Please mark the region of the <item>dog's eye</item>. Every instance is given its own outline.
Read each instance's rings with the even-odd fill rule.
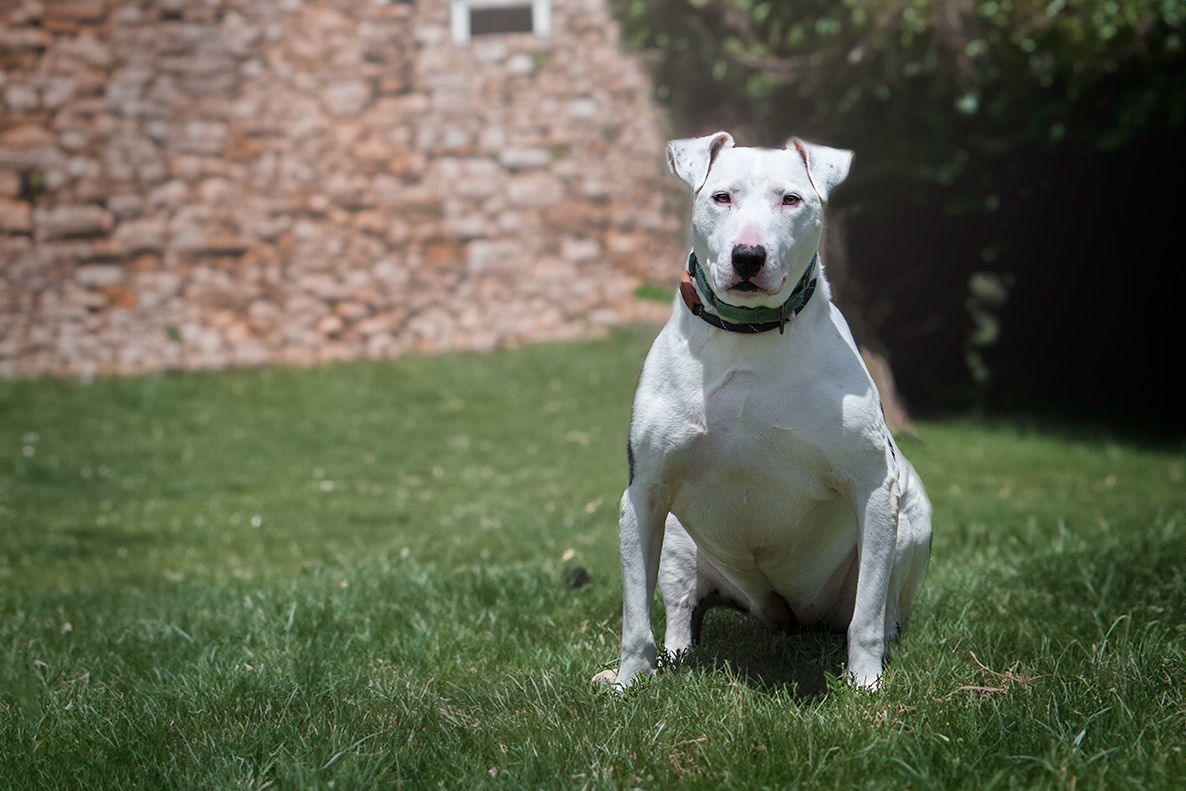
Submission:
[[[712,199],[718,204],[727,205],[731,203],[731,196],[726,192],[717,192],[712,195]]]
[[[782,204],[785,206],[798,206],[802,201],[801,195],[793,194],[788,194],[783,197]]]

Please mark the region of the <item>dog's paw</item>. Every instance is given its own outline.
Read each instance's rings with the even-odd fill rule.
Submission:
[[[624,694],[631,688],[656,674],[655,668],[651,667],[634,673],[624,673],[619,669],[609,669],[601,671],[592,677],[591,682],[605,690],[619,694]]]
[[[602,685],[609,686],[617,684],[617,669],[606,669],[594,675],[591,679],[591,683],[598,685]]]
[[[850,685],[857,689],[870,692],[878,691],[881,688],[883,676],[881,672],[872,673],[870,672],[863,672],[851,671],[847,673],[847,679]]]
[[[595,674],[590,681],[601,691],[607,694],[612,694],[616,696],[624,696],[631,684],[631,680],[626,680],[624,684],[622,679],[620,680],[618,669],[607,669]]]

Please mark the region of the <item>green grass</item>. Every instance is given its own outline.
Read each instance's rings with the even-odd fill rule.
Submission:
[[[935,544],[928,582],[879,694],[861,694],[829,680],[842,669],[843,641],[825,634],[776,635],[729,611],[710,614],[697,655],[621,699],[596,692],[587,679],[616,660],[620,601],[615,505],[625,478],[624,438],[631,394],[647,339],[642,329],[602,341],[403,362],[104,380],[88,384],[43,381],[0,383],[0,788],[794,788],[1182,788],[1186,778],[1186,456],[1175,452],[970,423],[925,423],[905,445],[936,503]],[[568,587],[565,572],[579,565],[591,574],[588,585]]]
[[[650,282],[645,282],[637,287],[634,293],[637,298],[666,304],[671,302],[672,298],[672,290],[669,284],[662,284]]]

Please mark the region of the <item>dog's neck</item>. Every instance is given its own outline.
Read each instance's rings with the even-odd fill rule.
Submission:
[[[776,328],[783,335],[787,324],[804,309],[814,294],[821,276],[818,252],[814,255],[806,269],[786,300],[777,307],[749,307],[733,305],[722,300],[713,291],[705,273],[692,251],[680,287],[680,294],[688,310],[710,325],[726,331],[749,334],[765,333]]]

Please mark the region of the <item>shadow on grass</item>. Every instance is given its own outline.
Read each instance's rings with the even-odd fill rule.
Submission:
[[[702,671],[724,668],[744,683],[758,689],[784,691],[803,701],[821,697],[828,692],[828,676],[840,676],[845,655],[845,635],[822,630],[802,628],[784,631],[772,629],[741,613],[724,609],[715,609],[707,614],[704,621],[700,641],[684,664],[685,668]]]

